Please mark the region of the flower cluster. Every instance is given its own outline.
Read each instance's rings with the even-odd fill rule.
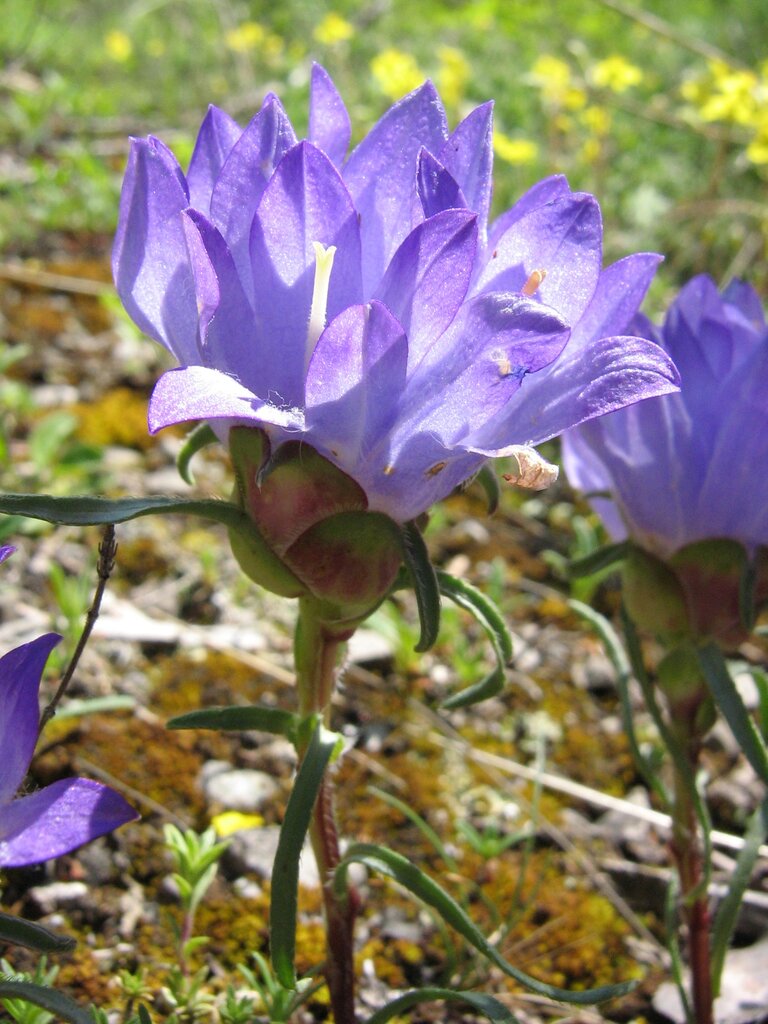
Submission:
[[[57,633],[48,633],[14,649],[0,659],[0,748],[4,755],[0,767],[0,867],[19,867],[38,863],[61,855],[138,817],[136,813],[119,794],[106,786],[85,778],[68,778],[57,781],[42,789],[14,799],[24,779],[37,743],[39,722],[38,694],[42,672],[50,652],[61,638]],[[15,550],[10,546],[0,547],[0,563]]]
[[[166,145],[154,138],[134,140],[123,189],[113,265],[118,292],[135,323],[171,351],[182,366],[161,376],[149,405],[151,430],[185,421],[210,420],[224,441],[232,424],[262,428],[273,452],[290,439],[309,444],[362,487],[368,507],[401,522],[413,519],[473,474],[487,457],[510,455],[593,416],[677,388],[674,366],[654,343],[626,336],[626,326],[642,298],[658,258],[640,253],[601,271],[601,216],[594,197],[573,192],[560,176],[542,181],[489,227],[492,161],[492,104],[480,105],[450,134],[440,99],[429,81],[392,107],[347,157],[351,121],[330,77],[317,65],[312,73],[308,138],[300,141],[278,99],[271,94],[245,130],[214,106],[204,119],[186,175]]]

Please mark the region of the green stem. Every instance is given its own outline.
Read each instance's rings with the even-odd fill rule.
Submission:
[[[359,900],[357,893],[349,887],[341,896],[333,889],[333,874],[341,859],[338,834],[333,807],[332,781],[327,777],[322,782],[313,811],[309,833],[321,880],[326,924],[326,961],[324,971],[336,1024],[356,1024],[353,928]],[[295,647],[295,655],[300,713],[302,717],[320,713],[326,726],[330,726],[330,708],[340,648],[351,634],[349,630],[340,631],[318,619],[309,601],[300,598]]]

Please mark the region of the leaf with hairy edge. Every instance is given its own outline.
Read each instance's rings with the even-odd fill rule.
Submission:
[[[68,1022],[68,1024],[93,1024],[93,1018],[89,1013],[82,1009],[68,997],[53,989],[29,982],[2,978],[0,982],[0,999],[19,999],[52,1013],[56,1020]]]
[[[0,913],[0,941],[36,950],[40,952],[63,952],[73,949],[76,944],[74,938],[57,935],[39,924],[21,919],[4,913]]]
[[[568,564],[567,571],[569,578],[575,578],[588,577],[621,561],[626,557],[628,546],[625,541],[604,546],[593,552],[581,558],[574,560]]]
[[[240,508],[228,502],[208,499],[201,500],[172,498],[164,496],[134,497],[111,499],[85,496],[73,497],[60,497],[48,495],[16,494],[0,494],[0,513],[42,520],[59,525],[82,526],[116,524],[146,515],[179,513],[200,516],[236,529],[254,529],[250,519]]]
[[[734,736],[750,763],[764,783],[768,783],[768,752],[765,743],[748,712],[729,672],[719,648],[713,642],[703,647],[697,648],[697,653],[702,672],[716,703],[726,720]]]
[[[433,646],[438,636],[440,619],[440,594],[435,570],[430,561],[428,551],[422,535],[415,523],[409,522],[402,527],[403,552],[405,562],[417,600],[421,631],[420,639],[414,650],[420,653],[427,651]]]
[[[340,893],[345,891],[345,874],[350,864],[359,862],[368,868],[394,880],[415,896],[437,911],[444,921],[456,930],[482,955],[506,974],[524,985],[530,990],[548,998],[577,1005],[589,1005],[624,995],[635,987],[635,981],[588,990],[573,992],[558,988],[536,979],[510,964],[482,934],[457,902],[436,883],[400,854],[375,844],[357,843],[350,847],[336,870],[334,883]]]
[[[219,441],[217,436],[208,422],[202,422],[197,425],[187,436],[177,458],[177,468],[180,475],[187,484],[193,484],[193,478],[189,468],[191,460],[195,454],[203,448]]]
[[[252,706],[227,706],[195,710],[175,717],[165,723],[168,729],[202,729],[228,731],[256,730],[286,737],[293,741],[297,733],[299,718],[291,712],[270,707]]]
[[[296,988],[295,953],[299,860],[314,806],[326,768],[339,742],[339,736],[324,729],[318,721],[298,771],[287,805],[276,852],[272,875],[270,909],[270,945],[272,964],[275,975],[284,988],[291,990]]]
[[[368,1018],[365,1024],[383,1024],[414,1006],[426,1001],[443,1001],[465,1003],[488,1018],[494,1024],[517,1024],[518,1020],[507,1007],[493,997],[480,993],[435,987],[426,987],[407,992],[387,1004]]]
[[[488,635],[498,664],[488,676],[444,701],[443,707],[449,709],[470,706],[495,695],[503,689],[506,669],[513,655],[512,637],[500,612],[489,598],[470,584],[438,569],[437,578],[440,592],[472,615]]]

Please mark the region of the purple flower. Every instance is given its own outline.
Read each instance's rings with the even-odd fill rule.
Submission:
[[[48,633],[11,651],[0,659],[0,748],[2,755],[0,766],[0,867],[19,867],[38,863],[63,854],[139,816],[119,794],[108,787],[84,778],[62,779],[36,792],[14,799],[27,771],[37,741],[39,716],[38,693],[42,671],[52,649],[61,639],[58,634]]]
[[[245,130],[215,106],[208,109],[186,176],[165,144],[154,138],[134,140],[123,190],[113,264],[118,292],[136,324],[171,351],[181,365],[160,377],[150,404],[150,430],[185,421],[210,420],[223,441],[233,423],[263,428],[274,450],[287,440],[304,440],[362,486],[368,507],[401,522],[416,516],[473,474],[486,458],[516,453],[596,415],[676,388],[675,368],[656,345],[623,334],[653,274],[658,257],[638,253],[601,272],[602,225],[595,198],[571,191],[563,177],[542,181],[491,226],[492,104],[480,105],[450,134],[440,99],[429,81],[391,108],[348,156],[350,118],[329,76],[317,65],[312,72],[308,139],[299,141],[278,99],[270,94]]]
[[[595,498],[593,503],[614,539],[629,537],[663,559],[693,542],[717,538],[734,540],[749,550],[768,543],[768,377],[768,330],[759,297],[749,285],[735,281],[720,294],[709,276],[692,278],[675,300],[660,331],[643,318],[639,330],[660,342],[675,361],[682,379],[680,393],[666,396],[653,403],[635,405],[569,431],[564,440],[565,470],[573,485],[587,492],[608,492],[611,499]]]

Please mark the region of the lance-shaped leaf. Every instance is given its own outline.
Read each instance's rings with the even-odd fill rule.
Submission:
[[[21,919],[4,913],[0,913],[0,941],[32,949],[42,953],[51,952],[63,952],[73,949],[76,944],[73,938],[66,936],[60,936],[37,923]]]
[[[64,1021],[70,1024],[93,1024],[93,1018],[89,1013],[82,1009],[66,995],[53,989],[30,982],[10,979],[0,979],[0,999],[13,999],[22,1000],[49,1012],[58,1021]]]
[[[426,987],[405,993],[384,1006],[367,1019],[366,1024],[383,1024],[412,1007],[428,1001],[439,1001],[463,1003],[483,1015],[494,1024],[517,1024],[518,1018],[502,1003],[490,996],[480,993],[436,987]]]
[[[417,600],[421,630],[420,638],[415,650],[420,653],[430,649],[434,644],[438,636],[440,619],[440,593],[435,570],[430,561],[428,551],[422,535],[415,523],[409,522],[402,527],[402,535],[404,559]]]
[[[270,946],[273,969],[277,978],[284,988],[292,990],[296,987],[295,955],[299,860],[310,822],[312,811],[321,786],[326,768],[338,745],[339,737],[326,731],[318,721],[300,767],[286,809],[276,852],[272,875],[270,911]]]
[[[450,895],[406,858],[396,852],[374,844],[356,843],[348,849],[335,874],[335,885],[340,893],[345,891],[345,874],[351,864],[357,862],[376,872],[394,880],[415,896],[431,907],[473,947],[492,964],[530,990],[547,998],[577,1005],[590,1005],[623,995],[635,988],[632,982],[580,991],[568,991],[535,979],[507,961],[483,935],[458,903]]]
[[[235,731],[256,730],[286,737],[292,740],[296,738],[300,718],[290,712],[277,708],[257,706],[227,706],[195,710],[175,717],[165,723],[168,729],[203,729],[223,731]]]

